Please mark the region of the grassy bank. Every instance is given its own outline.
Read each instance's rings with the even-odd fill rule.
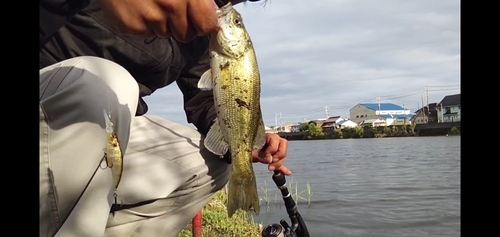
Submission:
[[[252,237],[261,237],[261,226],[250,218],[248,216],[246,212],[239,210],[230,218],[228,217],[226,208],[227,196],[225,189],[223,189],[203,208],[203,236],[210,236]],[[191,224],[187,224],[189,225],[180,233],[179,237],[192,237],[191,228]]]
[[[216,194],[216,196],[204,207],[202,219],[203,231],[203,236],[210,237],[220,236],[229,237],[261,237],[262,223],[256,223],[245,211],[239,210],[229,219],[226,208],[227,198],[227,189],[224,188]],[[265,180],[263,187],[261,187],[263,195],[260,199],[261,208],[261,212],[268,211],[271,205],[284,205],[282,200],[280,191],[276,188],[274,184],[270,184]],[[297,182],[290,178],[287,182],[288,189],[297,206],[306,207],[311,205],[311,198],[313,194],[310,183],[306,183],[306,189],[301,191]],[[192,227],[190,222],[178,237],[192,237]]]

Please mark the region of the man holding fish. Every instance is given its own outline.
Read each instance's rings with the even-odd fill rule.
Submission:
[[[274,134],[265,134],[260,105],[260,75],[253,46],[240,14],[231,6],[245,1],[222,1],[224,6],[219,9],[212,0],[40,0],[40,236],[177,236],[195,214],[222,188],[229,182],[228,215],[239,209],[258,213],[260,208],[252,162],[268,163],[269,170],[278,170],[287,176],[292,174],[283,164],[287,153],[287,141]],[[176,81],[183,94],[186,117],[197,129],[177,124],[157,116],[144,115],[149,107],[142,98]]]

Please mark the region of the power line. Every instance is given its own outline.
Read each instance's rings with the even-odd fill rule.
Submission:
[[[448,89],[443,89],[433,90],[429,90],[427,91],[432,91],[436,92],[443,91],[458,90],[460,90],[460,88],[450,88]]]
[[[460,87],[460,85],[439,85],[437,86],[426,86],[429,87]]]

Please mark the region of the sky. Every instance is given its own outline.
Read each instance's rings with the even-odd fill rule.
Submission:
[[[460,94],[460,0],[322,0],[318,1],[296,0],[269,0],[264,3],[242,3],[234,7],[242,14],[245,26],[251,37],[257,57],[261,78],[261,104],[265,126],[283,125],[340,115],[349,118],[349,109],[360,103],[393,103],[405,107],[413,112],[425,104],[439,102],[447,95]],[[157,91],[145,99],[149,106],[148,114],[153,114],[178,123],[187,124],[182,105],[182,96],[175,83]]]

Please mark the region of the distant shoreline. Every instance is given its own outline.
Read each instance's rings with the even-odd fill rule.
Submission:
[[[402,137],[424,137],[447,136],[451,136],[460,135],[460,127],[442,128],[426,128],[422,130],[414,127],[401,125],[396,126],[374,127],[366,127],[346,128],[333,130],[329,130],[318,133],[310,133],[309,131],[293,132],[277,132],[279,136],[288,140],[313,140],[336,139],[347,139],[370,138]]]

